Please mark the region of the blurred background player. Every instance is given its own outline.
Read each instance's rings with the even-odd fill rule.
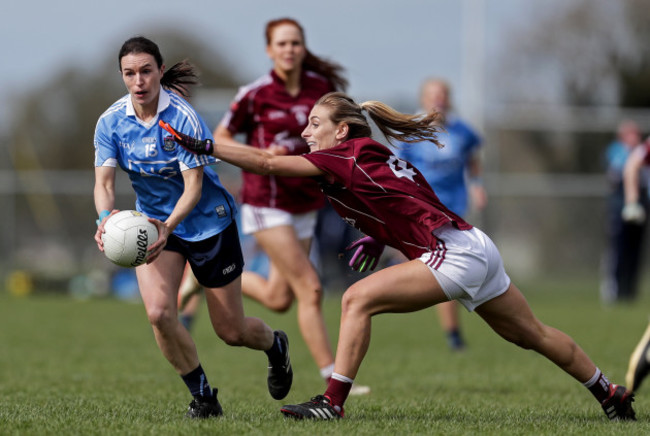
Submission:
[[[309,257],[319,209],[324,206],[324,197],[314,180],[252,174],[243,170],[241,193],[241,215],[242,231],[245,235],[252,234],[269,259],[269,272],[267,277],[252,271],[244,271],[242,281],[243,293],[274,311],[285,312],[297,301],[298,324],[304,340],[324,380],[328,380],[333,370],[334,359],[322,312],[323,288],[317,272]],[[304,30],[296,20],[289,18],[268,21],[265,29],[266,53],[273,63],[271,71],[253,82],[240,88],[228,111],[214,132],[216,142],[264,149],[275,154],[298,155],[309,151],[300,134],[306,125],[309,112],[316,100],[331,90],[345,89],[347,81],[342,75],[342,67],[312,54],[306,47]],[[355,394],[368,393],[368,387],[355,386]],[[245,143],[241,143],[234,137],[238,134],[245,134]]]
[[[159,125],[159,119],[171,122],[184,132],[199,138],[210,139],[212,135],[205,123],[181,95],[185,95],[188,86],[197,83],[197,75],[192,65],[183,61],[166,70],[158,45],[143,37],[135,37],[124,42],[119,53],[119,70],[128,92],[100,116],[95,129],[95,177],[94,200],[99,218],[95,239],[99,249],[103,251],[102,235],[106,218],[114,213],[116,165],[127,171],[136,195],[136,209],[147,215],[158,228],[159,238],[150,248],[146,263],[135,269],[141,297],[158,346],[165,357],[181,377],[193,397],[186,415],[192,419],[223,415],[216,388],[212,390],[200,362],[195,344],[190,335],[177,319],[177,294],[186,263],[190,264],[197,279],[204,287],[210,317],[214,331],[227,344],[265,351],[269,360],[267,384],[273,398],[280,399],[287,395],[292,383],[292,375],[286,334],[273,330],[261,320],[244,315],[241,292],[241,276],[243,260],[234,216],[236,212],[235,201],[222,185],[216,172],[210,166],[215,159],[200,159],[177,146]]]
[[[622,211],[624,206],[628,203],[625,198],[623,176],[624,167],[628,158],[633,150],[642,143],[641,132],[636,122],[629,120],[624,120],[619,125],[617,131],[617,139],[609,145],[606,151],[607,175],[609,186],[609,191],[607,203],[607,228],[606,232],[607,240],[603,261],[602,279],[600,292],[602,302],[609,303],[634,300],[637,295],[644,237],[647,225],[645,221],[627,220],[623,219]],[[634,204],[647,211],[648,207],[647,183],[645,179],[639,178],[635,187],[636,195]]]
[[[195,320],[198,315],[202,299],[202,287],[198,282],[191,269],[189,263],[187,263],[182,278],[178,294],[178,299],[179,319],[181,323],[188,331],[192,330]]]
[[[466,217],[470,204],[476,210],[483,210],[487,203],[487,194],[482,181],[481,139],[475,131],[452,110],[450,86],[446,81],[438,78],[429,78],[422,83],[420,90],[420,110],[422,114],[435,110],[441,115],[440,122],[443,128],[436,139],[445,147],[438,149],[428,141],[410,144],[404,143],[399,144],[398,155],[418,168],[445,206],[461,217]],[[448,344],[452,350],[462,350],[466,344],[461,334],[457,302],[451,301],[437,305],[441,325],[446,333]]]
[[[622,221],[628,224],[640,226],[646,222],[648,213],[647,200],[647,192],[643,189],[646,185],[648,175],[645,173],[650,165],[650,142],[647,138],[644,144],[636,148],[630,153],[624,168],[623,176],[624,190],[624,204],[621,215]],[[626,382],[630,390],[636,391],[650,371],[650,324],[643,335],[640,341],[631,355],[626,376]]]

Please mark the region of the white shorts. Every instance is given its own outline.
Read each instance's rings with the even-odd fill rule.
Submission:
[[[278,209],[266,207],[257,207],[246,204],[242,204],[240,208],[242,232],[248,235],[262,230],[284,225],[293,226],[299,240],[310,238],[314,236],[317,219],[317,211],[312,211],[301,214],[294,214]]]
[[[451,300],[456,300],[464,306],[468,311],[472,311],[480,305],[504,293],[508,288],[511,281],[504,268],[502,259],[497,248],[490,238],[478,228],[462,231],[455,228],[451,225],[446,225],[433,232],[438,239],[437,249],[432,252],[425,253],[418,259],[427,265],[440,284],[447,297]]]

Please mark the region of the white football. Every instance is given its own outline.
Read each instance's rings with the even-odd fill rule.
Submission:
[[[149,222],[147,216],[139,212],[132,210],[123,210],[109,217],[104,225],[105,232],[102,235],[105,256],[114,263],[123,267],[135,267],[143,264],[146,260],[147,250],[158,238],[158,232],[156,227],[153,223]]]

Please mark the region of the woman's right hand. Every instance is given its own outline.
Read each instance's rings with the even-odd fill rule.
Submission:
[[[94,238],[97,244],[99,251],[102,252],[104,251],[102,238],[102,234],[105,233],[104,225],[108,218],[113,215],[119,212],[119,210],[115,209],[113,209],[110,213],[110,214],[103,218],[98,224],[97,230],[94,236]]]

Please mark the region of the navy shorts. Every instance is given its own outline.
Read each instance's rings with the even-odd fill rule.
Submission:
[[[230,283],[242,274],[244,265],[243,257],[236,223],[233,219],[231,224],[219,234],[204,240],[192,242],[184,240],[172,234],[168,238],[167,243],[164,249],[182,254],[188,261],[197,280],[202,286],[210,288],[222,287]]]

